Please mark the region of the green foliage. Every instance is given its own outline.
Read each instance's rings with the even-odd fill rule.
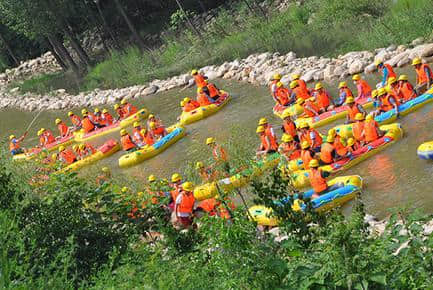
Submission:
[[[58,89],[65,89],[72,93],[78,93],[80,90],[80,85],[81,81],[76,76],[69,72],[67,73],[61,73],[47,74],[34,77],[30,79],[25,80],[22,82],[15,82],[10,84],[9,87],[20,87],[20,91],[25,92],[32,92],[40,94],[46,94]]]

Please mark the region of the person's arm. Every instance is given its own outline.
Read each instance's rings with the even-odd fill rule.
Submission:
[[[319,115],[319,114],[315,109],[308,105],[305,107],[309,108],[307,109],[314,113],[315,116]]]
[[[182,192],[180,192],[177,197],[175,201],[175,214],[177,220],[178,217],[178,207],[179,205],[182,201]]]
[[[337,102],[336,106],[340,106],[344,105],[346,98],[346,92],[341,92],[343,93],[340,93],[338,102]]]
[[[310,134],[310,139],[311,139],[313,144],[311,144],[311,147],[314,148],[315,146],[316,141],[317,137],[316,139],[316,134],[313,132],[308,133]]]
[[[427,76],[427,89],[430,88],[431,84],[431,81],[432,77],[430,71],[431,70],[427,67],[425,67],[424,70]]]
[[[399,116],[399,109],[397,103],[397,102],[394,97],[391,97],[390,100],[390,102],[393,106],[395,110],[397,117]]]

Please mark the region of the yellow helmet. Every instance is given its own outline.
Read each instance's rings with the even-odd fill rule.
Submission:
[[[330,143],[334,142],[335,140],[335,136],[333,135],[328,135],[326,139],[327,142]]]
[[[71,111],[69,111],[68,114],[69,118],[70,117],[75,114]]]
[[[155,175],[150,175],[148,178],[148,182],[152,182],[156,181],[156,179]]]
[[[422,62],[421,58],[417,57],[413,59],[412,64],[413,66],[421,64]]]
[[[42,135],[42,131],[40,129],[37,133],[37,136],[41,136]]]
[[[79,149],[82,150],[84,150],[86,147],[87,146],[83,143],[79,145]]]
[[[290,84],[290,88],[293,89],[297,86],[298,86],[298,81],[297,80],[293,80]]]
[[[197,89],[197,93],[203,93],[203,87],[202,89],[201,87]]]
[[[214,143],[215,143],[215,138],[211,137],[210,137],[206,139],[206,145],[208,145]]]
[[[127,102],[126,98],[123,98],[120,103],[121,105],[125,105]]]
[[[147,129],[146,128],[142,128],[140,132],[143,136],[144,135],[147,133]]]
[[[15,135],[10,135],[9,138],[9,140],[11,140],[15,138]]]
[[[42,133],[46,131],[46,129],[45,128],[41,128],[40,130]]]
[[[386,94],[387,92],[385,88],[380,88],[378,91],[378,96],[381,96]]]
[[[360,121],[364,120],[364,117],[362,113],[357,113],[355,116],[355,120]]]
[[[311,168],[315,168],[319,167],[319,163],[317,159],[312,159],[309,163],[309,167]]]
[[[354,98],[349,96],[349,98],[348,96],[345,103],[347,104],[351,104],[355,102]]]
[[[340,88],[347,87],[347,83],[344,81],[343,81],[339,83],[338,88]]]
[[[102,112],[102,113],[106,114],[104,113],[108,113],[108,110],[107,109],[103,109]]]
[[[360,75],[359,74],[355,74],[354,76],[353,74],[352,80],[357,81],[361,79]]]
[[[58,150],[60,152],[64,151],[65,150],[65,146],[61,145]]]
[[[256,130],[256,133],[261,133],[265,132],[265,127],[263,126],[258,126]]]
[[[129,190],[129,188],[125,186],[126,187],[122,187],[121,192],[124,193],[128,192]]]
[[[191,99],[187,97],[186,97],[182,100],[185,102],[189,102]]]
[[[283,85],[283,83],[281,82],[277,82],[277,84],[276,84],[278,88],[282,87]]]
[[[185,106],[185,101],[182,100],[180,103],[180,106],[183,107]]]
[[[376,67],[384,63],[383,62],[383,61],[379,59],[375,60],[375,65]]]
[[[355,142],[354,138],[349,138],[347,141],[347,145],[349,146],[353,146],[355,143]]]
[[[366,120],[369,121],[374,120],[374,119],[373,115],[369,114],[366,116]]]
[[[182,178],[182,176],[178,173],[174,173],[176,174],[173,174],[171,178],[171,182],[177,182],[181,180]]]
[[[301,105],[306,101],[302,98],[298,98],[296,101],[296,104]]]
[[[82,109],[81,111],[82,115],[87,114],[88,114],[88,110],[86,109]]]
[[[198,74],[198,70],[194,69],[191,71],[191,75],[195,75]]]
[[[315,102],[316,98],[314,97],[312,97],[308,99],[310,102]]]
[[[290,117],[291,117],[291,113],[287,110],[285,110],[282,115],[283,120],[284,119]]]
[[[291,135],[287,134],[283,134],[282,138],[282,142],[288,143],[289,142],[293,141],[293,137]]]
[[[149,125],[150,129],[155,129],[156,127],[156,123],[155,122],[151,122]]]
[[[303,129],[304,128],[309,128],[309,123],[307,122],[302,122],[299,127],[299,128]]]
[[[95,108],[94,111],[95,114],[100,112],[100,109],[99,108]]]
[[[280,80],[282,78],[281,74],[277,73],[273,75],[273,80]]]
[[[197,162],[195,167],[197,170],[203,168],[204,168],[204,166],[203,162],[199,161],[200,162]]]
[[[335,128],[331,128],[328,132],[328,136],[335,136],[337,133]]]
[[[303,141],[301,144],[301,148],[304,149],[306,149],[310,147],[310,145],[308,141]]]
[[[152,114],[149,114],[148,119],[151,119],[156,117]]]
[[[110,169],[107,167],[102,167],[101,171],[105,173],[110,173]]]
[[[57,153],[53,153],[51,156],[51,159],[55,161],[57,158]]]
[[[122,129],[120,132],[121,137],[122,136],[127,135],[127,133],[126,129]]]
[[[378,93],[378,91],[376,90],[372,90],[371,95],[373,98],[377,97]]]
[[[115,111],[116,110],[120,108],[120,105],[119,104],[115,104],[114,107]]]
[[[77,144],[76,144],[72,146],[72,148],[75,152],[76,151],[79,149],[79,145]]]
[[[133,125],[134,128],[140,127],[140,123],[138,122],[134,122]]]
[[[57,125],[61,123],[62,122],[61,119],[57,118],[55,121],[56,126]]]
[[[390,77],[388,80],[388,85],[395,84],[393,83],[397,82],[397,79],[394,77]]]
[[[182,184],[182,186],[183,190],[188,191],[192,191],[194,190],[194,186],[193,183],[189,182],[186,182]]]
[[[402,74],[398,79],[398,81],[408,81],[408,76],[404,74]]]
[[[267,118],[261,118],[258,123],[260,125],[264,125],[268,123],[268,122]]]
[[[321,84],[320,82],[315,85],[315,90],[318,90],[323,88],[322,82]]]
[[[300,74],[292,74],[291,77],[293,81],[298,80],[300,78]]]

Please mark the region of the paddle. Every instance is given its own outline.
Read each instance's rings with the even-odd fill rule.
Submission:
[[[42,110],[37,113],[37,114],[30,123],[25,131],[24,135],[23,136],[25,137],[32,126],[36,120],[42,112]]]

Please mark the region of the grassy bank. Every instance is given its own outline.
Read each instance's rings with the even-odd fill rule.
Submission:
[[[73,85],[73,90],[90,90],[96,88],[112,88],[128,86],[143,83],[158,78],[164,78],[189,71],[191,68],[220,63],[248,56],[253,53],[270,51],[284,53],[294,50],[299,56],[322,55],[335,55],[354,50],[372,49],[393,44],[405,44],[420,36],[430,38],[433,28],[433,3],[428,0],[413,1],[409,0],[398,0],[394,4],[386,0],[375,1],[371,0],[349,1],[327,0],[308,0],[301,6],[293,4],[284,12],[271,12],[266,19],[259,13],[251,14],[242,1],[229,11],[221,9],[216,19],[200,37],[183,24],[183,30],[165,36],[162,47],[151,52],[142,53],[133,47],[121,52],[113,52],[111,57],[92,68],[82,82]],[[63,81],[44,85],[45,89],[60,88],[70,82],[66,76]],[[29,80],[22,85],[30,90],[38,87],[38,81]]]
[[[57,288],[67,289],[84,288],[104,289],[108,288],[217,289],[273,289],[277,288],[296,289],[336,288],[343,289],[419,289],[429,287],[432,283],[433,236],[423,236],[421,226],[432,216],[400,212],[398,218],[404,218],[404,224],[396,224],[397,215],[392,217],[386,233],[379,237],[370,234],[363,221],[364,215],[362,204],[357,202],[350,218],[346,219],[337,212],[319,215],[309,210],[305,213],[292,212],[290,203],[276,211],[281,221],[280,232],[288,238],[276,243],[270,235],[257,233],[255,224],[249,221],[242,205],[233,212],[232,222],[206,216],[200,219],[200,227],[198,231],[178,232],[168,222],[166,211],[161,206],[169,201],[161,197],[159,204],[151,205],[148,195],[140,196],[133,192],[121,193],[115,182],[97,186],[74,175],[60,176],[37,188],[31,187],[27,181],[35,172],[33,165],[13,164],[1,151],[0,166],[0,241],[2,245],[0,260],[0,288],[40,289]],[[248,190],[258,203],[275,207],[273,199],[287,194],[286,184],[276,175],[272,175]],[[128,217],[134,204],[147,204],[136,212],[137,218]],[[165,237],[161,240],[150,239],[148,233],[161,234]],[[155,189],[168,191],[162,181]],[[409,247],[396,251],[407,241]],[[403,228],[408,234],[402,234]]]

